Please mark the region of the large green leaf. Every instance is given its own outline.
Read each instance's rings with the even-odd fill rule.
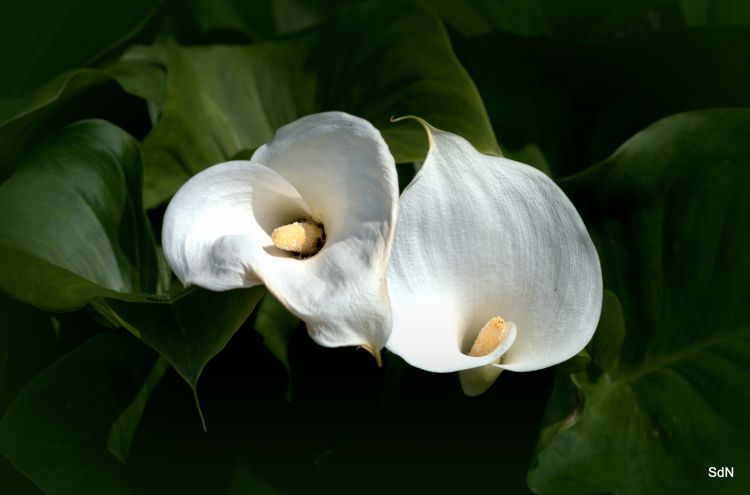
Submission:
[[[427,143],[417,126],[410,123],[391,124],[390,117],[414,114],[422,116],[438,127],[458,133],[486,152],[497,152],[497,146],[480,98],[472,82],[456,59],[440,20],[428,11],[415,5],[403,4],[397,8],[368,4],[345,10],[313,29],[291,38],[246,46],[168,47],[166,59],[168,78],[167,100],[159,121],[144,143],[146,203],[149,207],[164,201],[190,176],[210,165],[249,153],[270,139],[278,127],[306,114],[327,110],[342,110],[368,119],[381,130],[398,162],[411,161],[423,158]]]
[[[5,0],[0,8],[0,59],[3,65],[3,76],[0,80],[0,97],[20,97],[59,74],[65,71],[85,66],[137,32],[154,12],[160,0],[120,0],[105,2],[90,0],[63,3],[46,0]]]
[[[159,47],[134,46],[115,60],[101,67],[76,69],[61,74],[24,97],[14,98],[0,98],[0,178],[10,174],[14,166],[48,133],[78,119],[76,116],[88,90],[102,86],[109,81],[114,81],[127,92],[156,105],[163,104],[166,81],[163,64],[163,53]]]
[[[166,294],[154,295],[136,295],[118,296],[110,293],[92,300],[92,304],[112,321],[126,328],[162,354],[194,388],[205,365],[224,348],[231,337],[248,317],[266,291],[262,286],[225,292],[215,292],[193,286],[186,288],[178,287]]]
[[[0,188],[0,256],[4,261],[0,268],[0,289],[16,298],[45,310],[70,311],[90,303],[113,323],[123,326],[163,355],[194,388],[206,363],[220,351],[250,313],[264,292],[261,288],[216,293],[194,287],[185,289],[178,287],[165,294],[155,294],[159,269],[151,231],[142,209],[140,156],[137,143],[123,131],[108,123],[92,121],[72,125],[56,133],[32,154]]]
[[[109,79],[114,79],[129,93],[157,103],[162,103],[164,98],[165,83],[163,71],[163,55],[158,47],[134,46],[115,60],[101,67],[73,69],[57,76],[24,97],[14,98],[0,98],[0,127],[4,127],[15,120],[20,119],[64,98],[76,93],[81,89],[93,86]]]
[[[562,494],[605,492],[619,494],[662,493],[708,493],[741,494],[750,492],[748,444],[750,440],[750,396],[745,392],[750,376],[750,167],[750,110],[724,109],[681,114],[661,121],[630,139],[610,159],[562,184],[579,208],[598,246],[608,290],[601,323],[591,347],[593,364],[584,372],[559,376],[536,460],[528,478],[537,493]],[[710,478],[707,472],[709,467],[734,466],[736,478]]]
[[[0,186],[0,245],[4,251],[19,252],[75,274],[102,287],[121,292],[155,292],[157,262],[150,228],[142,210],[140,156],[137,142],[117,127],[103,122],[90,121],[75,124],[51,136],[47,142],[30,154],[14,175]],[[23,264],[18,265],[7,260],[0,271],[17,273],[18,278],[29,278],[35,275]],[[10,293],[15,289],[7,286],[4,276],[0,281],[0,286]],[[50,309],[56,309],[57,301],[49,300]],[[36,305],[44,308],[46,303],[42,299]],[[29,293],[28,298],[40,297]]]
[[[53,315],[13,300],[0,293],[0,419],[13,400],[38,374],[92,336],[101,332],[101,326],[94,323],[85,312],[78,312],[62,315]],[[20,473],[6,457],[0,454],[0,480],[2,480],[3,493],[23,495],[42,494],[31,481]],[[123,447],[127,439],[124,435],[120,435]],[[128,421],[132,428],[136,421]]]
[[[123,464],[147,398],[166,369],[164,362],[152,351],[124,331],[114,330],[94,338],[44,371],[17,396],[0,422],[0,452],[48,495],[91,494],[132,494]]]
[[[555,177],[562,177],[578,172],[610,156],[621,143],[653,122],[676,113],[715,107],[750,105],[750,29],[703,29],[699,30],[676,30],[642,37],[592,43],[536,39],[497,34],[477,38],[463,43],[457,40],[456,51],[479,88],[500,144],[511,153],[531,144],[538,145]],[[498,71],[499,65],[513,70]]]

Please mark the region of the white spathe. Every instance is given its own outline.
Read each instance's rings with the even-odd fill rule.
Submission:
[[[294,314],[304,321],[312,338],[321,345],[331,347],[360,345],[377,354],[388,338],[391,327],[391,315],[386,286],[386,272],[390,255],[397,212],[398,188],[394,160],[379,131],[365,120],[340,112],[328,112],[306,116],[279,129],[271,142],[259,148],[249,161],[232,161],[213,166],[192,177],[174,196],[165,213],[162,237],[164,253],[168,263],[182,283],[220,291],[263,284]],[[321,250],[309,258],[301,259],[274,246],[270,235],[274,229],[303,218],[323,223],[326,240]]]
[[[550,178],[532,167],[503,158],[483,155],[462,137],[432,128],[422,121],[430,137],[430,151],[423,166],[400,198],[398,222],[388,279],[393,315],[393,330],[386,347],[412,365],[433,372],[459,371],[464,392],[471,396],[484,392],[503,370],[530,371],[555,365],[579,353],[591,339],[599,320],[603,288],[599,260],[591,238],[574,206]],[[495,315],[505,319],[508,332],[495,351],[479,358],[467,355],[480,329]]]

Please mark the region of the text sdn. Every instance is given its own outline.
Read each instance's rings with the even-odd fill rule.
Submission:
[[[715,477],[724,478],[734,477],[734,467],[730,466],[726,466],[718,467],[719,468],[712,466],[708,468],[708,476],[712,478],[717,478]]]

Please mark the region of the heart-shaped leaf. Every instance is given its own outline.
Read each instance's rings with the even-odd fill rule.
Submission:
[[[750,395],[745,392],[750,376],[750,161],[750,111],[726,109],[681,114],[661,121],[628,140],[611,158],[562,184],[581,212],[600,251],[606,288],[612,291],[605,299],[601,323],[590,349],[593,362],[585,372],[559,376],[534,466],[529,475],[531,489],[542,494],[614,493],[619,494],[662,493],[748,493],[750,461],[746,448],[750,440]],[[711,478],[709,468],[734,467],[736,478]]]
[[[166,294],[152,295],[133,295],[121,296],[109,293],[90,301],[94,306],[112,321],[126,328],[164,356],[194,389],[205,364],[223,349],[231,337],[249,316],[266,291],[262,286],[223,292],[215,292],[193,286],[187,288],[178,287]]]
[[[221,350],[250,313],[264,292],[262,287],[219,293],[196,288],[175,289],[166,294],[154,294],[159,270],[153,238],[141,204],[141,174],[138,144],[119,128],[103,122],[90,121],[72,125],[56,133],[25,160],[13,176],[0,186],[0,256],[4,261],[0,268],[0,288],[11,296],[43,309],[54,311],[70,311],[90,303],[112,322],[125,328],[162,354],[194,388],[206,363]]]
[[[47,494],[53,495],[86,494],[134,494],[123,465],[132,439],[149,395],[167,368],[166,362],[123,330],[114,330],[95,337],[42,372],[14,400],[0,422],[0,452]]]
[[[38,274],[40,270],[29,271],[11,252],[35,258],[53,267],[65,270],[101,287],[120,292],[155,292],[157,265],[153,237],[142,209],[140,156],[137,142],[117,127],[103,122],[90,121],[75,124],[51,136],[49,140],[30,154],[14,175],[0,186],[0,242],[9,262],[3,264],[2,272],[18,275],[18,284]],[[62,303],[53,299],[46,301],[31,291],[26,298],[38,298],[30,303],[46,309],[74,309],[86,303],[71,301],[71,294],[64,294],[66,300]],[[10,290],[3,277],[0,284],[6,291]]]
[[[407,123],[391,124],[390,118],[411,114],[420,115],[438,127],[465,136],[480,150],[497,153],[498,149],[481,100],[471,80],[455,57],[442,23],[433,13],[415,5],[401,4],[396,7],[368,4],[348,9],[298,36],[246,46],[167,47],[166,60],[168,79],[167,99],[159,121],[144,142],[145,198],[147,207],[155,206],[166,199],[193,174],[211,165],[239,156],[249,156],[250,152],[271,139],[276,128],[306,114],[327,110],[341,110],[366,118],[380,129],[397,161],[404,162],[422,159],[428,142],[416,124]],[[357,43],[341,42],[356,39]]]

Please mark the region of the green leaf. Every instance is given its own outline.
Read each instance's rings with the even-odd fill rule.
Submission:
[[[440,20],[428,11],[415,5],[403,4],[397,7],[368,4],[343,11],[311,30],[282,40],[245,46],[167,47],[166,58],[168,81],[167,99],[159,121],[144,142],[146,204],[149,208],[165,200],[192,175],[208,166],[247,154],[270,140],[277,128],[306,114],[328,110],[342,110],[368,119],[381,130],[398,162],[423,159],[427,143],[416,124],[390,122],[391,117],[413,114],[427,119],[436,126],[463,135],[482,151],[498,153],[498,149],[481,100],[471,80],[453,54],[448,38]]]
[[[104,3],[93,0],[60,3],[43,0],[5,0],[0,8],[0,31],[2,38],[0,45],[0,58],[3,64],[4,76],[0,81],[0,98],[22,96],[61,73],[69,70],[86,66],[137,32],[152,15],[158,4],[159,0],[117,0]]]
[[[0,292],[0,417],[19,392],[35,377],[55,361],[67,354],[94,335],[101,333],[101,326],[92,320],[86,312],[53,315],[12,299]]]
[[[157,360],[138,393],[127,407],[121,412],[112,425],[107,440],[107,450],[125,465],[127,461],[132,441],[150,396],[161,380],[168,368],[168,362],[161,358]]]
[[[153,352],[124,331],[116,330],[97,336],[44,371],[17,396],[0,422],[0,452],[47,494],[132,494],[121,456],[126,453],[143,409],[143,403],[165,369]],[[119,433],[116,452],[108,450],[108,442],[114,428]]]
[[[194,389],[205,365],[224,348],[231,337],[249,316],[265,292],[265,288],[261,286],[224,292],[215,292],[192,286],[187,288],[178,287],[166,294],[154,295],[117,295],[109,293],[91,301],[94,306],[112,321],[124,327],[162,354]]]
[[[44,493],[26,477],[14,467],[6,457],[0,455],[0,477],[3,481],[3,487],[5,491],[14,495],[44,495]]]
[[[75,69],[61,74],[38,88],[27,96],[13,99],[0,99],[0,127],[4,127],[13,121],[28,115],[62,99],[68,98],[80,90],[113,78],[129,93],[159,104],[163,104],[166,81],[163,69],[163,54],[160,47],[134,46],[122,54],[118,59],[101,67]]]
[[[579,208],[599,249],[606,287],[613,293],[605,296],[602,320],[590,348],[593,362],[585,372],[559,376],[535,462],[529,474],[530,487],[537,493],[554,494],[605,492],[620,494],[659,493],[749,493],[750,479],[741,474],[734,478],[709,478],[708,467],[734,466],[738,474],[750,470],[747,446],[750,441],[750,396],[744,392],[750,377],[750,212],[750,110],[725,109],[680,114],[656,123],[629,140],[608,160],[561,184]]]
[[[0,177],[8,175],[14,166],[25,157],[31,148],[52,129],[71,122],[70,115],[76,113],[70,111],[70,105],[77,106],[86,91],[110,81],[116,81],[126,92],[146,100],[156,105],[162,105],[165,97],[166,81],[163,64],[163,54],[160,47],[134,46],[123,54],[115,61],[98,68],[75,69],[61,74],[24,97],[9,99],[0,99]]]
[[[457,40],[456,50],[478,87],[490,116],[499,142],[508,156],[517,155],[541,167],[546,163],[554,176],[563,177],[576,173],[607,158],[630,136],[656,121],[676,113],[715,107],[750,106],[750,29],[703,29],[699,30],[676,30],[639,37],[600,42],[582,42],[536,39],[496,34],[465,41]],[[523,148],[536,144],[543,158],[522,155]]]
[[[66,270],[101,287],[121,292],[153,292],[156,287],[157,264],[152,235],[141,205],[141,173],[138,143],[119,128],[104,122],[89,121],[72,125],[52,135],[48,141],[30,154],[14,175],[0,186],[0,245],[4,255],[23,263],[23,257],[34,257],[53,268]],[[76,301],[73,293],[63,294],[62,303],[54,300],[45,301],[47,294],[35,293],[27,286],[26,301],[47,310],[75,309],[85,304],[85,300]],[[41,270],[26,274],[25,264],[5,263],[0,272],[16,277],[17,284],[8,287],[8,276],[0,277],[0,287],[12,294],[33,282],[25,279],[37,275]],[[53,277],[49,285],[58,284]]]
[[[140,156],[137,143],[123,131],[108,123],[92,121],[72,125],[54,134],[23,163],[12,177],[0,186],[0,257],[5,261],[0,266],[0,289],[14,297],[42,309],[53,311],[69,311],[91,304],[113,323],[124,327],[163,355],[194,388],[205,364],[221,350],[251,312],[264,292],[262,287],[218,293],[196,288],[176,288],[166,294],[147,294],[156,290],[159,268],[152,236],[141,202]]]

